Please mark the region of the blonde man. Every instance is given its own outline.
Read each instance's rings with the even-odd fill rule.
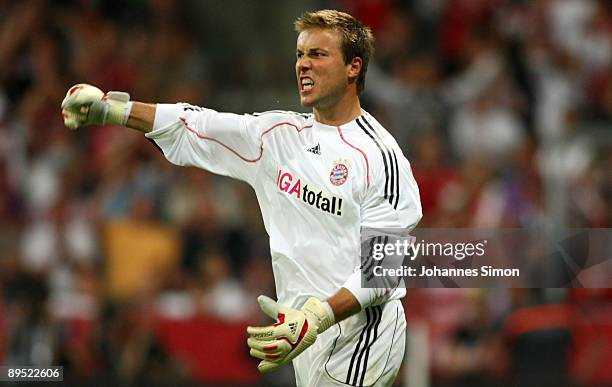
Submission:
[[[304,13],[295,23],[297,38],[295,72],[301,105],[312,108],[311,114],[277,111],[241,115],[219,112],[186,104],[148,104],[129,101],[128,93],[110,92],[106,94],[91,85],[79,84],[70,88],[62,105],[65,124],[72,129],[93,124],[117,124],[140,130],[157,144],[170,162],[183,166],[194,166],[245,181],[255,189],[269,238],[278,302],[262,295],[258,299],[262,310],[277,322],[267,327],[249,327],[247,343],[253,356],[261,359],[258,369],[265,373],[293,361],[298,386],[391,386],[403,360],[406,322],[400,299],[406,294],[403,288],[362,288],[360,265],[360,229],[365,228],[393,228],[408,231],[415,227],[422,216],[418,190],[408,162],[390,134],[360,106],[359,95],[364,88],[367,65],[373,50],[373,37],[370,30],[350,15],[333,10]]]

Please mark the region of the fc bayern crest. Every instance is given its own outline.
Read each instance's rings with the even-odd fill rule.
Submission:
[[[330,175],[330,179],[331,183],[337,186],[342,185],[347,180],[348,176],[348,169],[346,165],[342,163],[337,163],[339,164],[335,164],[331,171]]]

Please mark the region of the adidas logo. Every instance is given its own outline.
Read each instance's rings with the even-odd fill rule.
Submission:
[[[320,144],[317,144],[317,145],[311,148],[307,149],[307,151],[317,155],[321,155]]]

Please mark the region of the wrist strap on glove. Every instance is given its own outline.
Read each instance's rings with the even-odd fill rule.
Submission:
[[[319,334],[325,331],[335,323],[335,317],[333,311],[331,307],[328,302],[323,302],[314,297],[310,297],[305,303],[301,309],[306,313],[314,316],[318,322],[317,328],[318,327],[317,331]]]
[[[130,100],[130,96],[127,92],[109,91],[103,99],[108,105],[108,111],[104,118],[104,124],[111,124],[125,126],[130,115],[131,109],[133,104]]]

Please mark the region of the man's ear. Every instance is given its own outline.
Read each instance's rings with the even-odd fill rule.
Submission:
[[[356,81],[359,75],[362,68],[363,62],[363,60],[359,57],[354,57],[347,65],[347,75],[349,79],[349,83],[350,82]]]

